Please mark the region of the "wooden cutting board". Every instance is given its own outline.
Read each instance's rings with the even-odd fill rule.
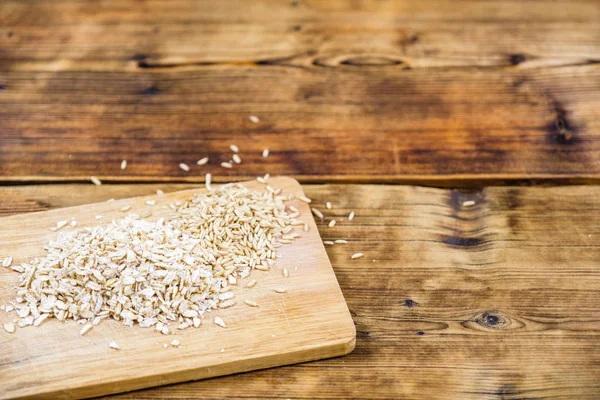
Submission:
[[[254,271],[251,276],[259,281],[253,289],[245,289],[244,284],[251,278],[243,279],[235,290],[238,305],[209,314],[199,329],[191,328],[166,336],[151,329],[125,327],[119,322],[106,320],[83,336],[79,335],[80,325],[72,321],[62,323],[54,319],[48,320],[40,327],[17,328],[17,332],[11,335],[0,328],[0,398],[62,398],[89,397],[148,387],[342,355],[352,351],[355,343],[355,328],[307,203],[296,200],[291,203],[301,211],[301,217],[311,229],[292,244],[280,247],[282,256],[270,272]],[[170,212],[163,205],[186,199],[205,189],[199,189],[115,201],[8,217],[0,219],[0,258],[14,256],[13,265],[44,254],[43,246],[57,234],[49,229],[61,220],[77,219],[78,228],[67,227],[62,230],[74,229],[105,223],[125,215],[120,209],[126,205],[132,205],[131,212],[143,213],[149,211],[155,219]],[[0,267],[0,305],[15,299],[19,273]],[[299,195],[303,193],[298,182],[290,178],[271,178],[271,185]],[[0,311],[0,325],[13,320],[17,314]],[[224,319],[228,326],[225,330],[213,324],[212,317],[216,315]],[[246,298],[260,303],[258,308],[248,307],[242,303]],[[180,348],[162,346],[177,338],[181,343]],[[262,185],[255,181],[245,183],[247,187],[259,189]],[[117,342],[122,350],[118,351],[108,348],[111,341]],[[284,294],[274,293],[274,287],[288,289]],[[283,267],[291,271],[288,279],[282,276]],[[145,205],[147,199],[156,199],[156,206]]]

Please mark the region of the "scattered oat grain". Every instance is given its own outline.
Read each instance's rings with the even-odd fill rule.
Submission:
[[[463,207],[471,207],[475,205],[476,203],[476,202],[472,200],[467,200],[469,201],[465,201],[462,203]]]
[[[332,206],[330,202],[326,202],[326,208],[330,210],[331,208],[332,210]]]
[[[191,171],[190,170],[190,169],[188,165],[184,163],[180,163],[179,166],[179,168],[187,172]]]
[[[228,162],[222,162],[221,165],[222,167],[230,169],[231,167],[232,169],[232,164]]]
[[[283,276],[286,278],[290,277],[289,276],[289,272],[287,268],[284,268],[282,271]]]
[[[349,214],[348,219],[350,221],[352,221],[354,219],[355,215],[354,211],[353,211]]]
[[[227,327],[224,321],[219,317],[215,317],[214,319],[214,323],[219,326],[223,328],[225,328]]]
[[[319,218],[322,219],[324,218],[324,216],[321,211],[315,208],[311,208],[312,213]]]
[[[62,221],[58,221],[56,224],[56,230],[59,230],[64,227],[68,224],[68,221],[64,220]]]
[[[127,205],[123,207],[120,210],[120,211],[125,212],[129,211],[131,208],[131,206]]]
[[[238,153],[239,152],[239,148],[235,144],[231,144],[230,147],[231,151],[235,153]]]
[[[127,160],[123,159],[125,160],[122,160],[120,167],[121,170],[125,170],[127,167]]]
[[[14,323],[10,322],[8,322],[3,325],[3,326],[6,332],[13,334],[16,330]]]
[[[11,256],[10,256],[3,259],[2,264],[3,267],[10,267],[13,261],[13,257]]]
[[[160,189],[157,189],[156,192],[156,194],[160,196],[164,195],[164,191]]]
[[[246,286],[247,288],[251,288],[255,286],[257,282],[256,279],[253,279],[247,283]]]
[[[266,158],[267,157],[269,156],[270,152],[268,148],[265,148],[262,153],[262,157]]]
[[[362,253],[356,253],[352,255],[351,258],[352,259],[357,259],[362,257],[365,255]]]
[[[205,185],[206,187],[209,191],[213,189],[211,187],[212,175],[209,173],[208,172],[205,176]]]
[[[260,120],[257,116],[251,115],[249,118],[250,121],[254,123],[259,123],[260,121]]]
[[[179,347],[180,345],[180,341],[177,339],[173,339],[170,344],[174,347]]]
[[[333,227],[336,225],[336,220],[331,220],[328,225],[328,227],[332,228]]]
[[[93,328],[93,326],[90,322],[82,327],[80,331],[80,335],[83,336]]]
[[[205,157],[201,158],[201,159],[197,161],[197,165],[204,165],[208,163],[209,159],[209,157]]]
[[[258,307],[258,304],[255,302],[251,300],[245,300],[244,303],[252,307]]]
[[[233,154],[232,159],[236,164],[240,164],[242,161],[239,155],[237,154]]]
[[[280,288],[276,288],[273,290],[277,293],[281,293],[280,294],[288,292],[287,291],[287,289]]]
[[[296,196],[296,198],[306,203],[311,203],[312,201],[312,200],[302,195],[298,195],[300,196]]]
[[[114,341],[111,341],[108,346],[112,349],[116,350],[120,350],[120,346]]]
[[[146,200],[146,202],[144,202],[148,205],[153,206],[157,203],[156,202],[155,200]]]
[[[103,185],[102,184],[102,182],[97,177],[93,176],[91,176],[90,179],[93,184],[97,186]]]
[[[335,243],[338,244],[347,244],[348,242],[348,241],[341,239],[335,240]]]
[[[332,241],[327,240],[322,242],[325,244],[328,245],[334,245],[334,242]]]

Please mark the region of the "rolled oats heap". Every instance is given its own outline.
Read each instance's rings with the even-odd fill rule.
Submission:
[[[11,268],[20,273],[20,287],[13,305],[19,317],[18,326],[39,325],[48,318],[56,318],[61,321],[72,319],[84,325],[82,335],[106,318],[117,320],[128,326],[152,327],[166,334],[173,330],[200,326],[203,317],[207,311],[236,304],[231,289],[238,279],[248,277],[252,269],[267,270],[273,265],[277,256],[277,248],[299,237],[294,228],[305,224],[297,219],[299,212],[285,207],[285,203],[292,196],[282,196],[280,190],[253,191],[240,184],[229,184],[204,194],[196,194],[186,202],[170,206],[173,214],[155,221],[148,221],[133,213],[103,226],[85,227],[72,232],[59,232],[56,240],[49,243],[45,249],[47,254]]]

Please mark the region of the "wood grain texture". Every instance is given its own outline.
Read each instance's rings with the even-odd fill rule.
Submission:
[[[123,0],[83,1],[60,0],[52,2],[7,0],[0,5],[0,181],[68,181],[88,179],[91,174],[113,181],[201,181],[208,170],[220,181],[249,178],[268,172],[292,175],[305,182],[413,182],[438,185],[460,185],[533,179],[569,182],[600,182],[600,33],[598,29],[600,10],[596,1],[442,1],[263,0],[250,2],[230,0],[220,2],[181,0],[167,2]],[[233,141],[242,149],[243,167],[227,170],[217,166],[230,159],[227,146]],[[208,154],[212,165],[186,173],[177,168],[180,162],[191,164]],[[270,147],[272,156],[265,160],[259,155],[263,148]],[[123,158],[131,163],[125,172],[118,168]],[[247,118],[256,114],[262,121],[255,125]]]
[[[281,257],[270,272],[254,271],[251,276],[259,282],[251,289],[244,289],[249,277],[233,289],[239,304],[225,310],[220,309],[205,315],[202,326],[197,329],[177,330],[173,335],[165,336],[153,329],[129,328],[116,321],[104,321],[82,337],[79,333],[81,326],[72,321],[62,323],[55,319],[45,322],[42,327],[19,328],[13,335],[0,329],[0,365],[1,399],[15,398],[62,399],[89,397],[172,383],[204,378],[347,354],[354,348],[356,331],[307,204],[298,199],[289,203],[296,206],[311,229],[291,245],[280,247]],[[15,265],[25,262],[31,258],[45,255],[44,246],[58,234],[49,230],[58,220],[78,220],[78,228],[63,228],[61,232],[100,224],[104,221],[123,217],[122,207],[128,205],[137,213],[152,212],[150,220],[169,215],[173,211],[165,205],[189,199],[194,193],[206,191],[197,187],[195,190],[127,199],[4,218],[0,219],[0,260],[13,255]],[[0,268],[0,304],[6,305],[15,298],[19,274],[6,268]],[[270,179],[271,184],[287,193],[304,194],[298,182],[289,178]],[[17,317],[15,313],[1,312],[0,326]],[[163,343],[170,343],[174,338],[182,342],[179,348],[163,348]],[[227,323],[225,330],[211,322],[216,315]],[[122,350],[116,351],[109,348],[110,341],[116,341]],[[259,307],[249,307],[243,303],[247,299],[257,302]],[[258,190],[262,185],[255,181],[246,186]],[[154,206],[144,204],[150,197],[158,203]],[[291,271],[288,278],[282,276],[283,267]],[[275,288],[288,290],[282,294],[274,293]],[[95,215],[103,215],[102,221],[96,220]]]
[[[357,328],[356,351],[345,357],[118,395],[122,399],[246,399],[251,398],[292,399],[487,399],[597,399],[600,388],[600,356],[597,350],[600,337],[600,273],[598,266],[600,259],[600,187],[511,188],[495,187],[466,192],[430,188],[365,185],[307,185],[303,189],[326,214],[325,222],[316,221],[324,240],[347,239],[350,243],[326,248]],[[194,187],[190,185],[45,185],[0,188],[0,212],[6,215],[15,212],[35,211],[136,195],[152,194],[158,188],[168,191]],[[339,221],[333,229],[325,226],[332,215]],[[349,261],[351,253],[364,252],[366,257]],[[344,219],[352,209],[358,216],[351,222]],[[333,202],[333,210],[325,212],[325,201]],[[473,207],[462,206],[468,200],[476,201]]]

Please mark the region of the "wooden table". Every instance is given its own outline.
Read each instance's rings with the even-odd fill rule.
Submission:
[[[595,399],[600,398],[600,165],[600,3],[596,0],[521,1],[435,0],[258,0],[254,1],[130,0],[75,1],[5,0],[0,4],[0,181],[0,214],[7,215],[195,186],[210,171],[217,182],[244,179],[266,173],[296,176],[316,203],[333,202],[330,214],[342,219],[353,209],[358,217],[332,228],[320,223],[323,240],[346,239],[351,243],[327,248],[358,330],[356,351],[346,357],[118,395],[122,399],[286,398],[305,399]],[[244,162],[231,170],[218,167],[227,160],[229,143],[238,144]],[[97,188],[88,183],[91,174],[109,183]],[[367,256],[349,264],[347,255],[361,251]],[[204,155],[212,159],[208,167],[194,165]],[[181,161],[192,166],[189,173],[178,168]],[[121,159],[128,159],[128,169],[120,170]],[[267,159],[260,155],[265,147],[272,152]]]

